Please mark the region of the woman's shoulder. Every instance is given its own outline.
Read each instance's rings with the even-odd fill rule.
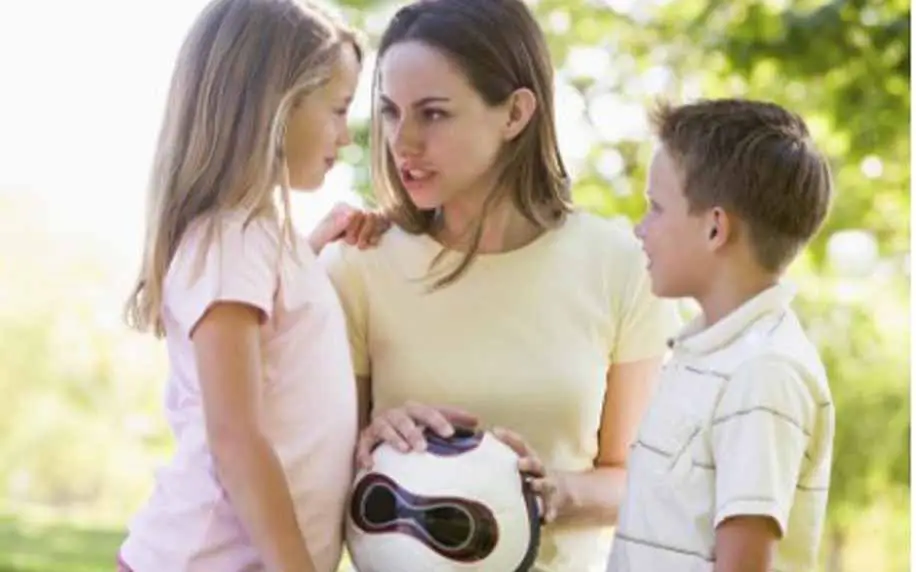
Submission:
[[[583,210],[577,210],[569,215],[559,231],[567,237],[567,243],[573,248],[602,258],[635,260],[643,255],[641,245],[635,235],[632,223],[623,216],[607,217]]]
[[[320,257],[323,263],[332,268],[340,268],[344,267],[362,272],[369,272],[375,268],[406,265],[427,268],[430,260],[438,253],[435,241],[426,235],[410,233],[396,225],[392,225],[380,238],[376,245],[362,249],[339,240],[326,246]]]

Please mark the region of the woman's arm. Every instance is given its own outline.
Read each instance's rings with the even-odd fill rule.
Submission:
[[[293,570],[314,572],[314,566],[297,522],[288,486],[276,453],[262,432],[260,423],[262,382],[259,324],[261,315],[253,306],[239,303],[217,303],[205,314],[191,334],[198,367],[207,435],[220,481],[252,540],[270,570],[283,571]]]
[[[599,432],[599,448],[594,469],[582,472],[561,472],[556,474],[557,502],[557,521],[564,524],[603,525],[614,524],[625,492],[627,460],[630,446],[636,436],[638,427],[647,408],[655,387],[662,358],[654,358],[632,362],[612,365],[608,371],[606,379],[607,386]]]

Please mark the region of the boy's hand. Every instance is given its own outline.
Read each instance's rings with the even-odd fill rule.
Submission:
[[[329,243],[339,239],[345,240],[348,244],[357,245],[361,250],[377,244],[381,236],[389,229],[391,224],[388,218],[378,211],[363,211],[345,203],[338,203],[331,210],[316,226],[311,233],[308,240],[313,251],[317,254]]]

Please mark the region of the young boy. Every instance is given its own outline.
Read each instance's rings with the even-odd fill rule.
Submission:
[[[650,209],[636,229],[646,251],[654,294],[666,298],[691,297],[698,302],[703,314],[670,343],[671,357],[661,373],[658,389],[631,450],[627,495],[621,510],[608,572],[746,572],[814,570],[825,515],[835,421],[831,397],[821,360],[790,307],[793,291],[779,281],[785,268],[820,227],[829,207],[832,183],[826,160],[815,150],[803,119],[773,104],[738,100],[713,100],[677,107],[661,106],[651,116],[660,144],[651,164],[647,192]]]

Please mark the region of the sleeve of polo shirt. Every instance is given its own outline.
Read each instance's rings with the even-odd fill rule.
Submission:
[[[756,359],[742,367],[729,381],[715,412],[712,427],[713,451],[716,469],[716,501],[714,526],[718,527],[726,519],[737,516],[769,516],[778,524],[781,536],[786,534],[789,515],[815,421],[816,410],[815,401],[801,375],[790,363],[774,358]]]

